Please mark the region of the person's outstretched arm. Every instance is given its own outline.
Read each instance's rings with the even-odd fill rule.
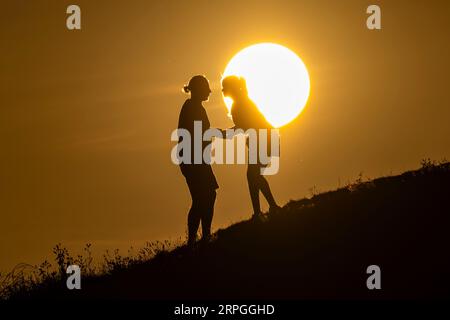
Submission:
[[[238,128],[235,126],[233,126],[233,127],[225,129],[220,129],[223,137],[223,139],[231,139],[235,136],[236,132],[234,131]],[[229,130],[233,130],[232,133],[233,134],[227,135],[227,131]]]

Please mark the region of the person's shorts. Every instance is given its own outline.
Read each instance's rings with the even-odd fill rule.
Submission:
[[[185,178],[191,193],[195,193],[199,192],[203,193],[207,192],[214,191],[219,187],[216,178],[210,165],[204,164],[193,164],[189,165],[180,165],[181,172]]]

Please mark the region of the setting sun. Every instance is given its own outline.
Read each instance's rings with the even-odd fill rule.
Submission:
[[[309,96],[310,86],[310,81],[308,72],[304,63],[294,52],[283,46],[272,43],[261,43],[247,47],[236,54],[229,62],[224,72],[223,77],[231,75],[241,76],[246,79],[249,95],[270,123],[276,127],[280,127],[288,123],[297,117],[301,112],[305,106]],[[224,98],[228,110],[231,110],[232,100],[228,98]]]

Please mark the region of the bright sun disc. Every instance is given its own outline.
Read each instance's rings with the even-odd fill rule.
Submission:
[[[262,43],[250,46],[237,53],[229,62],[224,72],[223,77],[231,75],[241,76],[246,79],[249,96],[256,104],[268,121],[275,127],[280,127],[288,123],[297,117],[301,112],[305,106],[309,96],[310,86],[309,74],[302,60],[293,52],[287,48],[277,44],[269,43]],[[231,108],[232,100],[228,98],[223,98],[229,111]]]

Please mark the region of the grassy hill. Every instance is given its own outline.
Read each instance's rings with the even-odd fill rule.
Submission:
[[[310,299],[335,298],[339,299],[436,298],[450,297],[450,165],[446,163],[436,165],[426,161],[421,169],[396,176],[384,177],[365,182],[359,182],[334,191],[327,192],[305,199],[290,202],[278,213],[266,216],[265,221],[244,221],[217,232],[212,242],[198,246],[192,251],[183,246],[168,252],[161,252],[150,260],[136,262],[101,275],[82,278],[82,289],[69,291],[65,285],[65,280],[50,279],[30,290],[16,292],[13,298],[36,298],[83,299],[87,298],[190,299],[242,298],[257,299]],[[368,265],[378,265],[381,269],[381,290],[368,290],[366,286]]]

